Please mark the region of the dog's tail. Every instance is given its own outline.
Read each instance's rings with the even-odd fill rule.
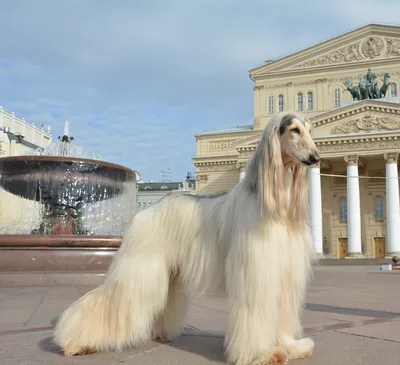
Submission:
[[[146,253],[135,254],[128,248],[124,253],[118,252],[111,267],[107,278],[104,284],[86,294],[71,305],[62,315],[56,327],[54,335],[54,342],[59,345],[66,356],[76,355],[111,350],[120,350],[126,346],[136,346],[151,339],[153,325],[155,317],[165,308],[168,293],[169,273],[165,260],[161,255]]]

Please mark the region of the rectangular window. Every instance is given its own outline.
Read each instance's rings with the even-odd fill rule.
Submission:
[[[312,92],[308,92],[308,110],[312,110],[313,108],[313,94]]]
[[[393,97],[397,97],[397,85],[396,83],[392,83],[390,86],[390,96]]]
[[[273,114],[274,112],[274,98],[273,96],[269,96],[268,101],[268,112],[269,114]]]
[[[279,95],[278,100],[279,108],[279,112],[283,112],[284,108],[284,99],[283,95]]]
[[[347,221],[347,200],[346,198],[342,198],[340,199],[339,216],[339,220],[342,221]]]
[[[298,101],[298,111],[302,111],[303,109],[303,95],[302,93],[298,93],[297,97]]]
[[[375,199],[375,219],[379,220],[383,220],[384,218],[384,211],[383,200],[382,196],[376,196]]]
[[[334,106],[336,107],[340,107],[341,101],[341,93],[339,88],[336,88],[334,92]]]

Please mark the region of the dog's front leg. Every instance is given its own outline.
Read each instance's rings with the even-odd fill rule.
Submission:
[[[232,246],[226,262],[226,271],[229,307],[228,326],[225,340],[226,356],[228,361],[236,365],[252,365],[285,364],[289,356],[284,347],[277,347],[276,343],[278,320],[278,297],[281,279],[281,267],[278,257],[278,249],[276,245],[267,243],[263,240],[242,244],[238,243]]]

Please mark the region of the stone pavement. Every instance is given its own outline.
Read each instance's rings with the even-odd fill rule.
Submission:
[[[59,286],[0,287],[0,365],[107,365],[134,364],[138,365],[155,364],[159,365],[186,364],[224,364],[223,351],[223,339],[227,315],[225,296],[203,297],[192,305],[187,320],[184,334],[175,342],[166,344],[153,342],[142,348],[128,350],[118,353],[107,353],[68,358],[62,357],[51,341],[52,328],[61,312],[74,300],[93,287],[74,285]],[[291,364],[304,365],[358,365],[391,365],[399,363],[400,351],[400,272],[391,271],[383,272],[375,267],[317,267],[308,291],[307,306],[303,320],[307,335],[312,336],[317,344],[312,359],[292,361]]]

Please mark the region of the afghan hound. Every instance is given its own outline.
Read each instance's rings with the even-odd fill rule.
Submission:
[[[213,290],[225,290],[228,297],[228,322],[224,344],[226,361],[238,365],[284,364],[290,359],[304,358],[313,354],[314,342],[309,338],[302,338],[301,318],[307,283],[310,277],[314,254],[308,219],[308,166],[318,163],[320,158],[310,134],[311,125],[305,116],[292,112],[283,112],[274,116],[267,125],[254,154],[247,164],[245,177],[228,193],[212,196],[182,195],[168,195],[155,204],[137,213],[128,228],[103,284],[84,295],[64,311],[55,329],[54,342],[59,345],[65,356],[79,355],[138,346],[150,340],[172,340],[179,335],[189,306],[194,297]]]

